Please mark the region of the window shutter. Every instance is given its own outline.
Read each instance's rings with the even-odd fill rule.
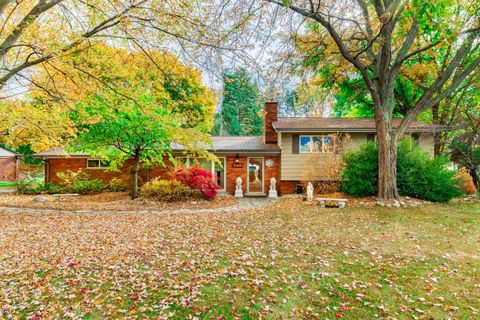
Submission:
[[[297,134],[293,134],[292,137],[292,154],[299,154],[299,135]]]

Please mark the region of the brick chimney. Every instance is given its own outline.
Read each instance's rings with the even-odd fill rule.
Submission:
[[[264,143],[269,144],[278,144],[278,135],[273,126],[273,122],[276,122],[278,117],[278,103],[276,102],[269,101],[264,103]]]

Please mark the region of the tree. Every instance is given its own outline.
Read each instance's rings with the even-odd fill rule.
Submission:
[[[62,144],[65,138],[73,135],[70,122],[63,107],[57,105],[52,106],[37,104],[31,101],[23,101],[14,103],[10,101],[4,101],[0,106],[0,142],[14,149],[20,146],[28,146],[35,151],[42,151]]]
[[[163,158],[171,156],[171,143],[178,143],[184,145],[187,153],[206,155],[204,149],[209,143],[208,134],[213,124],[212,119],[215,100],[212,93],[201,84],[201,73],[178,61],[176,57],[166,52],[152,51],[145,53],[130,53],[125,50],[102,45],[80,53],[73,59],[55,61],[56,64],[62,64],[62,70],[69,70],[70,77],[62,78],[63,72],[54,73],[54,65],[48,78],[54,78],[56,83],[55,91],[58,96],[63,97],[59,104],[68,103],[64,111],[69,114],[75,130],[71,138],[70,148],[74,150],[82,150],[110,160],[112,171],[122,165],[129,159],[133,159],[132,176],[132,198],[138,195],[138,171],[143,166],[163,165]],[[57,106],[56,99],[42,91],[42,95],[36,96],[37,100]],[[75,83],[82,83],[78,90],[75,95]],[[37,80],[42,81],[41,74]]]
[[[261,135],[263,132],[263,122],[261,116],[259,115],[262,110],[262,101],[260,97],[258,86],[252,82],[251,77],[246,70],[241,68],[231,71],[225,71],[223,74],[223,97],[219,120],[214,131],[220,132],[220,135],[225,135],[227,134],[235,136],[246,135]]]
[[[452,160],[466,168],[469,173],[472,177],[474,183],[478,189],[480,186],[480,113],[480,101],[480,97],[477,93],[477,106],[475,110],[469,110],[464,113],[464,117],[460,128],[460,132],[453,140],[451,144],[451,150]]]
[[[360,74],[373,102],[378,142],[379,174],[378,197],[388,199],[399,198],[396,167],[398,143],[405,135],[411,123],[423,112],[427,111],[447,97],[461,86],[471,73],[480,67],[480,44],[478,40],[480,33],[478,16],[479,2],[439,0],[434,2],[411,0],[375,0],[371,1],[359,0],[350,2],[338,1],[287,1],[267,0],[307,19],[307,30],[317,36],[318,42],[310,44],[319,57],[340,59],[343,68],[346,64]],[[438,74],[426,80],[428,84],[423,93],[412,105],[398,127],[394,128],[392,123],[395,107],[395,83],[404,73],[410,62],[430,55],[428,59],[435,59],[431,52],[436,46],[445,51],[443,65]],[[329,42],[334,44],[334,50],[329,46]],[[352,13],[346,17],[345,12]]]
[[[228,48],[223,44],[229,39],[211,36],[217,33],[215,16],[210,13],[214,5],[208,1],[142,0],[93,0],[89,1],[73,0],[0,0],[0,23],[2,27],[0,34],[0,90],[2,90],[2,99],[24,93],[24,86],[29,83],[34,84],[30,76],[36,72],[31,69],[48,67],[52,61],[77,53],[97,42],[107,39],[109,43],[135,51],[151,50],[163,48],[167,45],[176,49],[188,50],[191,57],[198,48],[218,47]]]

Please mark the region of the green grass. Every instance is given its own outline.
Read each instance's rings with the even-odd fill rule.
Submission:
[[[15,182],[4,181],[0,181],[0,190],[5,189],[14,189],[16,184]]]
[[[370,208],[322,209],[293,200],[285,200],[271,208],[233,213],[184,215],[62,215],[0,214],[0,229],[4,230],[4,244],[0,249],[0,296],[7,294],[9,299],[0,299],[0,310],[4,310],[3,316],[28,318],[39,314],[47,318],[75,317],[89,319],[122,318],[163,318],[185,319],[190,316],[202,319],[315,319],[320,318],[369,319],[376,318],[475,319],[480,317],[480,204],[433,205],[412,209]]]

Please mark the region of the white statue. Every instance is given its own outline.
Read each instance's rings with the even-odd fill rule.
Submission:
[[[276,188],[276,180],[273,176],[270,180],[270,187],[269,194],[269,198],[277,198],[278,196],[278,194]]]
[[[236,182],[236,184],[235,197],[239,198],[243,197],[242,184],[242,179],[241,177],[237,177]]]
[[[313,196],[314,190],[313,184],[310,182],[308,182],[307,191],[307,200],[309,201],[313,200]]]

